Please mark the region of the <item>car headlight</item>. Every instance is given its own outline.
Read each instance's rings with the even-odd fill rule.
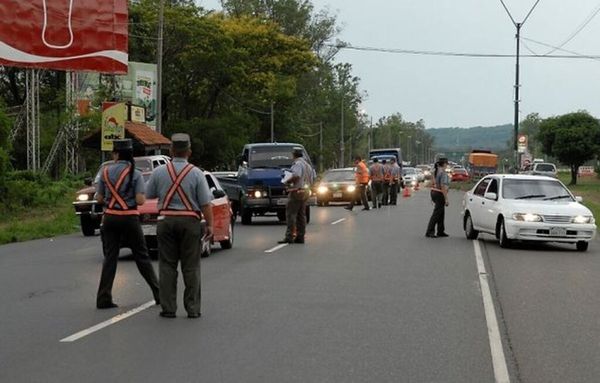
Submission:
[[[83,202],[88,201],[90,198],[88,194],[80,194],[77,196],[77,200]]]
[[[592,216],[587,216],[580,215],[573,217],[572,222],[572,223],[579,224],[586,224],[593,223],[593,219],[594,220]]]
[[[256,190],[252,191],[252,190],[248,193],[250,197],[257,198],[257,199],[263,197],[261,198],[265,198],[268,196],[268,192],[266,191],[260,190]]]
[[[347,192],[352,193],[356,190],[356,186],[352,185],[351,185],[347,187]]]
[[[317,190],[317,191],[319,194],[323,194],[327,193],[328,189],[326,186],[319,186]]]
[[[543,221],[542,217],[541,216],[537,214],[527,213],[516,213],[514,214],[513,215],[513,219],[517,221],[530,222],[539,222]]]

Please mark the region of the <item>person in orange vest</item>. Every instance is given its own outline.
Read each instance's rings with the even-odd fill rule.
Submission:
[[[384,173],[383,167],[379,162],[378,158],[374,158],[373,163],[370,168],[371,184],[371,192],[372,202],[373,208],[380,208],[383,190]]]
[[[391,165],[386,161],[388,160],[383,160],[383,171],[384,175],[383,190],[383,205],[389,205],[390,201],[390,188],[392,181],[392,169]]]
[[[449,161],[445,158],[440,158],[435,164],[433,176],[433,184],[431,190],[431,198],[435,206],[426,231],[426,237],[433,238],[448,237],[448,235],[445,231],[444,218],[445,220],[445,209],[448,205],[448,189],[450,181],[446,169]],[[436,225],[437,227],[437,234],[436,231]]]
[[[96,305],[98,309],[106,309],[119,307],[112,300],[112,289],[117,267],[119,252],[122,243],[127,243],[130,248],[139,271],[151,289],[156,303],[160,304],[159,289],[159,282],[149,257],[139,217],[137,206],[145,203],[145,185],[141,172],[135,168],[132,141],[129,139],[113,140],[113,158],[115,162],[104,166],[96,191],[96,199],[100,204],[105,203],[105,209],[101,231],[104,259],[97,297]]]
[[[355,164],[355,179],[356,187],[361,197],[361,201],[364,206],[362,210],[366,211],[370,210],[367,197],[367,188],[370,180],[369,173],[367,166],[364,162],[360,156],[356,156],[354,164]],[[355,199],[351,199],[349,206],[345,207],[345,209],[352,211],[355,203]]]

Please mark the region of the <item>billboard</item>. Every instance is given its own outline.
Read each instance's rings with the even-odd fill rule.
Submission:
[[[141,106],[145,109],[145,123],[153,129],[156,127],[157,107],[157,92],[156,88],[157,78],[157,68],[156,64],[152,64],[135,62],[129,62],[128,67],[128,74],[123,76],[103,76],[93,73],[88,73],[79,77],[77,87],[82,99],[93,101],[97,98],[96,96],[103,93],[102,89],[110,88],[114,89],[114,95],[117,100],[125,102],[130,102],[134,105]]]
[[[102,121],[101,142],[101,151],[113,151],[113,140],[125,138],[125,124],[127,117],[127,107],[125,103],[103,103]]]
[[[528,148],[528,136],[523,134],[519,134],[518,137],[517,147],[518,149],[518,153],[526,153]]]
[[[80,71],[93,71],[116,74],[127,74],[128,22],[127,0],[0,0],[0,14],[2,18],[2,26],[0,30],[0,65]]]

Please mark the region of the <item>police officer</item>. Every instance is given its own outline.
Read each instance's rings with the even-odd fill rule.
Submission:
[[[369,169],[371,180],[371,193],[373,208],[380,208],[383,190],[383,182],[384,178],[383,167],[379,162],[378,158],[374,158],[373,163]]]
[[[287,182],[288,190],[288,199],[286,207],[286,219],[287,227],[284,239],[277,243],[297,243],[302,244],[305,242],[306,220],[306,208],[307,202],[310,197],[310,187],[314,181],[314,171],[312,167],[303,157],[303,150],[294,148],[293,153],[294,162],[291,168],[292,178]],[[294,232],[296,235],[294,239]]]
[[[390,201],[390,191],[392,179],[391,168],[390,164],[385,159],[382,161],[383,165],[383,172],[384,176],[383,183],[383,205],[389,205]]]
[[[213,217],[210,203],[212,199],[206,178],[202,171],[188,162],[191,151],[190,135],[179,133],[172,136],[171,154],[174,160],[157,168],[153,172],[147,188],[147,198],[158,198],[159,213],[157,231],[159,258],[161,317],[175,318],[177,308],[177,269],[180,262],[185,287],[184,294],[184,305],[189,318],[199,318],[201,313],[200,259],[203,234],[211,237],[213,230]],[[203,216],[206,222],[206,233],[203,233],[201,222]]]
[[[370,210],[367,197],[367,190],[370,178],[369,173],[367,166],[362,159],[361,156],[355,156],[355,179],[356,187],[361,197],[361,201],[363,205],[363,211],[367,211]],[[354,197],[350,202],[349,206],[347,206],[344,208],[352,212],[355,202]]]
[[[447,158],[440,158],[435,164],[433,178],[434,182],[431,191],[431,198],[434,204],[434,209],[427,228],[426,237],[432,238],[441,237],[449,237],[445,232],[444,220],[445,216],[445,207],[448,206],[448,196],[449,178],[446,169],[448,162]],[[435,230],[437,225],[437,235]]]
[[[141,274],[151,288],[155,301],[159,304],[159,284],[154,270],[150,261],[141,226],[137,207],[145,202],[145,191],[144,182],[140,171],[136,169],[132,151],[132,141],[128,139],[113,141],[113,158],[115,162],[104,167],[97,185],[96,196],[97,202],[105,204],[105,208],[101,230],[104,258],[96,305],[98,309],[104,309],[118,307],[112,300],[112,287],[116,272],[119,251],[122,244],[131,248],[135,262]]]
[[[391,166],[391,172],[390,195],[390,205],[397,205],[397,198],[399,190],[401,175],[401,169],[394,158],[392,158],[390,168]]]

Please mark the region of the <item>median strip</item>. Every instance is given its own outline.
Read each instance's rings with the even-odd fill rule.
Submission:
[[[489,284],[488,277],[482,255],[480,244],[479,240],[474,240],[473,242],[483,302],[488,331],[488,335],[491,351],[492,361],[495,378],[496,383],[510,383],[509,375],[504,352],[497,318]]]
[[[89,328],[76,333],[68,337],[61,339],[60,342],[73,342],[78,340],[89,335],[109,326],[117,323],[123,320],[141,312],[155,305],[156,304],[154,300],[152,300],[138,307],[124,313],[118,315],[96,325]]]

